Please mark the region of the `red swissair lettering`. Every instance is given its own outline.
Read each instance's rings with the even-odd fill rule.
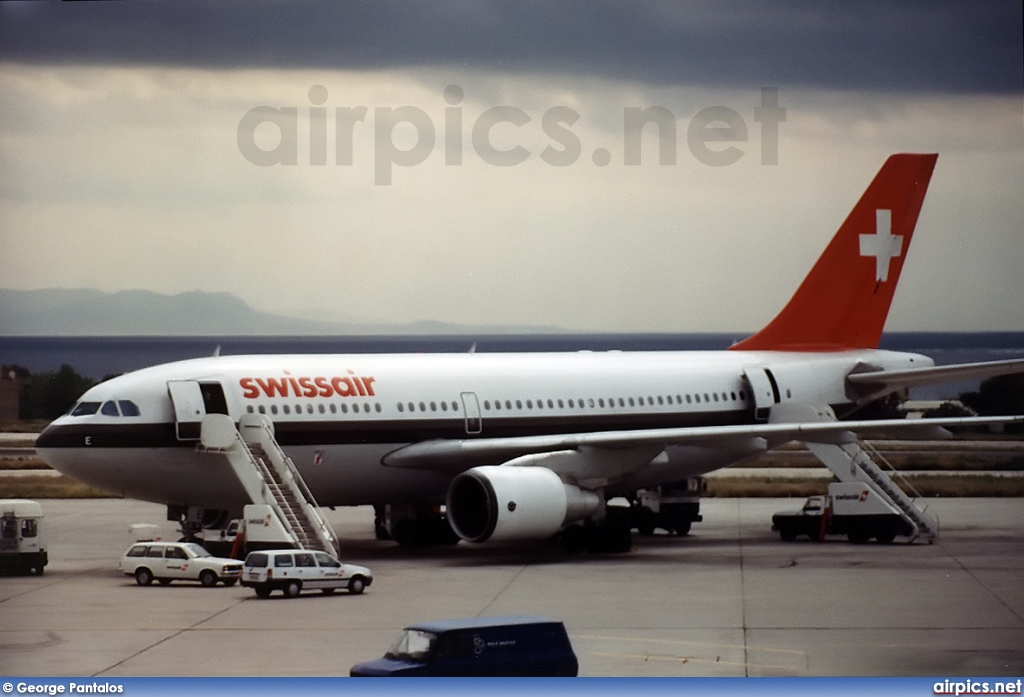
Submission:
[[[271,397],[297,397],[314,398],[376,396],[374,388],[375,378],[367,376],[357,376],[353,370],[347,370],[348,376],[322,377],[293,377],[285,370],[285,377],[276,378],[244,377],[239,380],[245,399],[256,399],[262,396]]]

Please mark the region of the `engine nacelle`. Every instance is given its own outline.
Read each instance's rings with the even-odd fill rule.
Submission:
[[[454,477],[447,494],[447,511],[449,523],[460,537],[471,542],[544,539],[556,533],[565,525],[586,517],[598,509],[601,502],[597,494],[566,484],[551,470],[541,467],[495,466],[479,466]]]

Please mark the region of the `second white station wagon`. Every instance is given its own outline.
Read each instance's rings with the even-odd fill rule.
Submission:
[[[332,593],[339,588],[347,589],[351,594],[359,594],[373,582],[372,572],[365,567],[343,563],[322,551],[286,549],[250,552],[246,558],[242,578],[242,586],[253,587],[260,598],[266,598],[275,590],[280,590],[288,597],[296,597],[304,590],[319,590],[326,594]]]

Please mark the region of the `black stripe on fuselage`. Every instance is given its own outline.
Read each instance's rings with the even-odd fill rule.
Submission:
[[[697,412],[571,415],[544,417],[489,417],[484,419],[482,433],[466,433],[464,419],[430,420],[388,420],[274,421],[276,439],[282,446],[297,445],[402,444],[432,440],[454,440],[582,433],[626,430],[744,424],[751,422],[748,409],[719,412]],[[82,424],[50,425],[36,440],[36,448],[80,448],[85,447],[132,448],[195,447],[195,440],[178,440],[176,423],[142,424]]]

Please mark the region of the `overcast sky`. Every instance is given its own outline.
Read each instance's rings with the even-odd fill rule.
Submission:
[[[231,291],[259,310],[363,321],[438,320],[470,324],[549,325],[572,331],[753,331],[784,304],[889,153],[938,152],[940,156],[887,327],[891,330],[1024,330],[1024,47],[1020,2],[374,3],[285,2],[179,2],[0,3],[0,287]],[[625,131],[626,114],[651,107],[675,125],[675,137],[648,124],[638,147]],[[734,142],[700,144],[687,136],[710,114],[732,118]],[[786,115],[773,135],[769,115],[775,97]]]

